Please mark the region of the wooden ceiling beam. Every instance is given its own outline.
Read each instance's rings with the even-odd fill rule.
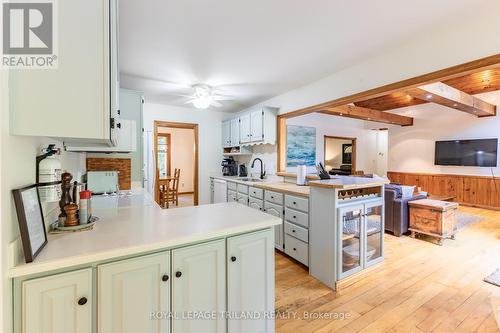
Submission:
[[[492,116],[496,116],[496,106],[469,94],[441,82],[436,82],[404,91],[409,95],[425,101],[434,103],[445,106],[464,112],[480,117]]]
[[[317,112],[319,113],[358,119],[389,124],[392,124],[404,126],[413,126],[413,118],[405,116],[390,113],[352,105],[345,105],[330,108],[326,108]]]

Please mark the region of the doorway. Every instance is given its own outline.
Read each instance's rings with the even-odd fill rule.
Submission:
[[[324,135],[324,161],[325,169],[332,174],[343,175],[351,175],[356,173],[356,138],[344,137],[330,136]]]
[[[155,186],[154,190],[155,196],[155,200],[160,204],[160,183],[163,184],[166,179],[172,179],[176,170],[180,170],[180,176],[174,178],[178,178],[178,183],[176,191],[178,192],[178,203],[169,207],[180,207],[198,205],[198,124],[183,123],[159,121],[154,121],[154,139]]]

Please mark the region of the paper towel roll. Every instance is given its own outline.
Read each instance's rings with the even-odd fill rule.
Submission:
[[[301,166],[297,166],[297,179],[296,184],[299,185],[305,185],[306,183],[306,166],[304,165],[299,165]]]

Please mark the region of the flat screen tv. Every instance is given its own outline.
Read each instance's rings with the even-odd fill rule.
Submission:
[[[497,155],[498,139],[478,139],[476,140],[463,140],[441,141],[436,141],[435,154],[435,165],[452,166],[468,166],[491,167],[497,167]]]

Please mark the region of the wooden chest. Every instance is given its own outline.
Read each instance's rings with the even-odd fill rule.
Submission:
[[[415,232],[429,235],[437,237],[441,240],[444,238],[454,238],[456,230],[456,221],[457,217],[458,203],[441,201],[428,199],[422,199],[409,202],[410,210],[410,216],[409,229],[412,233],[412,237]]]

